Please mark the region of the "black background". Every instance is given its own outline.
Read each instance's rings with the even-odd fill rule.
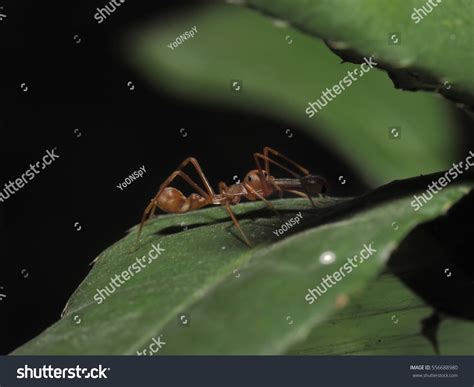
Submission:
[[[186,156],[196,156],[214,187],[221,180],[231,184],[235,175],[241,177],[253,167],[252,153],[268,145],[283,151],[316,173],[326,176],[332,186],[331,194],[354,195],[365,191],[367,187],[348,165],[307,137],[291,122],[275,122],[268,118],[210,106],[205,109],[163,94],[149,87],[132,69],[127,67],[119,53],[118,35],[129,25],[156,16],[166,18],[170,13],[198,6],[201,2],[127,2],[99,26],[93,18],[95,8],[104,6],[108,2],[88,1],[61,3],[16,0],[0,2],[8,16],[0,25],[1,80],[0,103],[0,186],[19,177],[49,149],[56,147],[60,158],[0,206],[1,254],[0,285],[7,297],[0,301],[0,324],[7,327],[0,329],[0,354],[6,354],[38,334],[57,320],[67,300],[91,268],[89,264],[99,253],[126,234],[128,229],[139,221],[142,211],[161,183]],[[115,186],[144,164],[146,169],[145,176],[122,191]],[[348,183],[341,187],[336,178],[343,174]],[[133,81],[135,88],[132,92],[127,86],[127,81]],[[284,132],[290,127],[294,136],[290,138]],[[73,38],[76,34],[82,39],[78,45]],[[21,89],[22,82],[28,86],[27,93]],[[75,221],[81,225],[80,232],[74,228]],[[182,137],[181,128],[185,128],[188,136]]]

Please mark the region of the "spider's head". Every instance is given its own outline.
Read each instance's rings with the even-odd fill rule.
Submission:
[[[252,170],[246,174],[244,181],[244,183],[248,185],[256,191],[258,192],[262,192],[264,187],[264,182],[262,181],[258,170]],[[262,170],[263,178],[264,180],[268,179],[268,175],[267,172]]]

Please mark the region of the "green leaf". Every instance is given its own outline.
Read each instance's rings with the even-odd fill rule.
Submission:
[[[434,347],[427,338],[422,335],[422,321],[432,314],[432,308],[407,288],[394,276],[390,274],[384,274],[371,284],[365,291],[358,294],[348,307],[338,312],[311,332],[308,338],[303,343],[298,343],[288,350],[287,354],[296,355],[411,355],[432,355],[436,354]],[[474,347],[474,326],[473,322],[450,318],[441,322],[438,334],[440,354],[445,355],[471,355]]]
[[[443,95],[459,103],[467,104],[472,111],[474,107],[474,77],[471,70],[474,60],[472,47],[474,32],[474,0],[465,0],[434,2],[435,7],[422,0],[394,0],[389,3],[377,0],[247,0],[246,4],[284,20],[312,35],[325,39],[343,59],[361,61],[362,57],[374,54],[382,62],[381,67],[387,70],[397,86],[410,90],[418,89],[439,91]],[[415,9],[423,8],[427,11],[426,16],[420,18],[421,11],[416,14]],[[391,38],[394,33],[397,37]]]
[[[191,99],[198,104],[217,106],[224,105],[273,117],[283,124],[281,132],[274,134],[284,136],[286,126],[296,132],[295,127],[302,128],[318,142],[334,150],[342,159],[351,164],[368,183],[379,185],[397,179],[448,169],[457,158],[455,154],[456,142],[456,129],[447,103],[435,95],[426,93],[409,93],[396,90],[384,72],[373,69],[339,95],[314,117],[310,119],[305,112],[308,102],[320,97],[322,91],[340,82],[355,65],[350,63],[341,63],[340,58],[332,53],[323,42],[289,27],[278,28],[273,22],[253,11],[229,5],[216,5],[181,16],[169,17],[128,33],[125,53],[127,60],[159,89]],[[197,34],[173,50],[167,46],[192,26],[197,26]],[[401,127],[401,138],[397,140],[389,138],[390,127]],[[231,80],[243,81],[241,92],[231,92]],[[288,141],[297,141],[298,132],[294,138]]]
[[[443,214],[472,189],[473,178],[466,175],[439,192],[420,211],[414,211],[410,204],[413,193],[421,193],[439,174],[390,183],[362,197],[351,199],[322,198],[314,210],[304,199],[285,199],[273,201],[286,221],[299,212],[303,215],[302,222],[291,227],[284,237],[278,237],[272,232],[282,226],[282,221],[260,203],[245,203],[234,207],[243,229],[254,244],[252,250],[245,246],[223,208],[210,208],[186,214],[160,216],[146,224],[138,251],[134,251],[135,231],[113,245],[101,254],[92,270],[70,299],[64,317],[36,338],[16,350],[13,354],[133,354],[149,345],[153,338],[161,334],[165,345],[158,354],[281,354],[303,339],[317,326],[321,324],[356,294],[367,286],[381,270],[394,249],[418,225]],[[367,245],[377,250],[310,306],[304,298],[309,288],[315,288],[326,275],[334,272]],[[113,292],[106,300],[99,304],[94,299],[97,290],[109,285],[113,278],[129,268],[152,249],[153,244],[165,250],[156,260],[149,260],[147,265]],[[332,251],[337,259],[331,264],[323,264],[319,258],[325,251]],[[178,323],[179,313],[187,313],[190,325],[184,326]]]

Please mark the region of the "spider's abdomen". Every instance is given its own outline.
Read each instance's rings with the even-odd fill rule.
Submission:
[[[183,193],[177,189],[172,187],[166,187],[163,191],[159,196],[157,200],[157,204],[160,209],[165,212],[170,213],[182,213],[198,209],[203,207],[208,204],[207,200],[199,194],[193,193],[189,197],[185,197]]]

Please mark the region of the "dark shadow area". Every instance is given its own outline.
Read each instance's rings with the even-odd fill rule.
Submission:
[[[435,309],[432,314],[421,321],[421,334],[430,342],[434,349],[435,353],[439,355],[440,353],[438,337],[438,330],[440,325],[442,321],[442,317],[440,313]]]
[[[472,242],[474,238],[474,229],[471,224],[474,214],[474,193],[471,192],[450,209],[446,215],[416,227],[393,254],[388,264],[389,269],[405,284],[436,310],[448,315],[465,319],[474,320],[474,264],[472,250]]]

